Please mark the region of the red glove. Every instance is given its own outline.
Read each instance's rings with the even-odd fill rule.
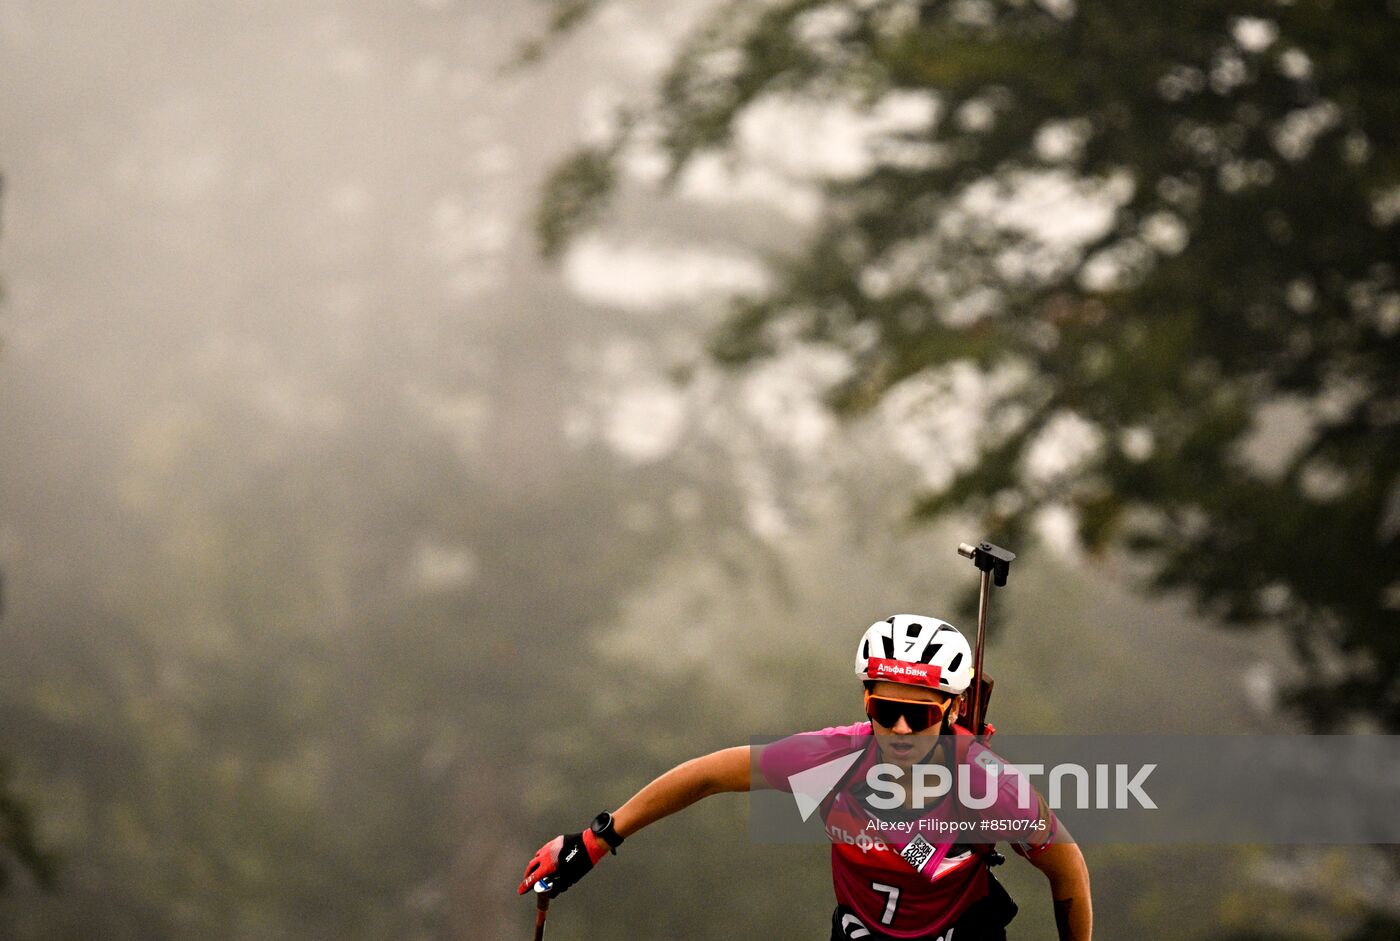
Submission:
[[[598,860],[609,852],[609,847],[589,829],[579,833],[557,836],[539,849],[526,868],[523,880],[518,889],[518,894],[524,894],[539,880],[549,878],[552,884],[549,894],[553,897],[565,891],[591,870]]]

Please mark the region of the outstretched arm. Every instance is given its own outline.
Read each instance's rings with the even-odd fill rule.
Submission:
[[[1089,941],[1092,933],[1092,912],[1089,875],[1082,853],[1077,845],[1072,843],[1054,843],[1041,852],[1030,858],[1031,862],[1044,873],[1049,881],[1053,901],[1059,941]]]
[[[614,832],[624,839],[653,822],[674,813],[711,794],[750,790],[750,750],[747,745],[719,751],[687,761],[655,779],[638,792],[612,815]],[[590,870],[607,853],[608,848],[590,829],[578,833],[558,836],[539,849],[527,867],[518,891],[523,894],[538,881],[547,877],[552,881],[555,893],[564,891]]]
[[[626,837],[652,823],[679,811],[701,799],[718,793],[750,790],[750,746],[737,746],[708,754],[685,762],[658,777],[639,791],[613,814],[614,827],[621,836]]]

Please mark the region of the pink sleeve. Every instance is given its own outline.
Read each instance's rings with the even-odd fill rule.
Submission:
[[[789,736],[761,747],[757,759],[757,767],[765,781],[773,788],[790,792],[789,778],[796,774],[847,754],[868,744],[872,726],[867,721],[852,725],[833,727]]]
[[[989,759],[998,767],[998,794],[995,804],[983,812],[984,819],[1015,821],[1024,826],[1014,826],[1000,836],[1011,843],[1019,854],[1028,857],[1036,855],[1050,845],[1058,829],[1058,820],[1026,775],[979,743],[970,754],[972,768],[985,768],[983,762]],[[979,782],[974,785],[973,793],[983,793]]]

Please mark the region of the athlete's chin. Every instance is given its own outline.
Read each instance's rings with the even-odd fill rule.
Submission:
[[[916,743],[912,742],[891,741],[881,744],[881,754],[885,761],[906,768],[912,767],[921,753]]]

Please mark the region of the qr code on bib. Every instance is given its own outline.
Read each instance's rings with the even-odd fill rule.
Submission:
[[[921,871],[934,852],[934,846],[920,835],[915,835],[913,839],[905,846],[900,855],[917,871]]]

